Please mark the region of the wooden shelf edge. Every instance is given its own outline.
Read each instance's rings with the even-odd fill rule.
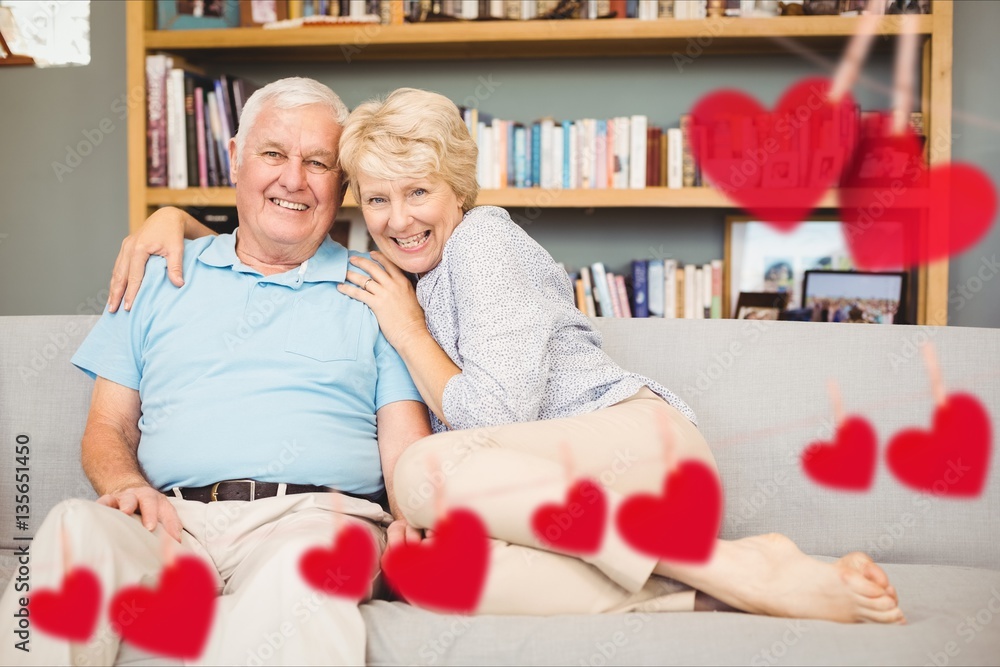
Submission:
[[[627,40],[634,50],[636,41],[703,39],[720,40],[774,38],[800,38],[807,39],[842,38],[855,34],[859,17],[831,17],[802,16],[794,17],[640,21],[635,19],[609,20],[461,22],[394,25],[348,25],[269,30],[258,28],[240,28],[172,31],[168,30],[146,30],[144,36],[146,48],[167,50],[208,49],[283,48],[301,46],[352,46],[364,49],[383,46],[472,43],[553,45],[551,43],[595,40],[595,46],[610,40]],[[886,16],[878,32],[882,35],[898,35],[902,29],[901,16]],[[931,34],[933,15],[922,15],[916,18],[918,34]]]
[[[718,191],[710,188],[693,188],[673,189],[656,187],[637,190],[603,189],[545,190],[537,188],[482,190],[477,200],[477,205],[493,205],[506,207],[571,208],[709,208],[735,209],[739,207]],[[178,190],[165,188],[146,188],[146,202],[148,206],[236,206],[235,190],[231,188],[211,188]],[[818,203],[817,208],[837,208],[836,192],[830,191]],[[345,208],[356,207],[349,192],[344,203]]]

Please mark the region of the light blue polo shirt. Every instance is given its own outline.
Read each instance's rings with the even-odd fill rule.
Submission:
[[[138,459],[147,478],[158,489],[207,485],[221,480],[246,478],[264,481],[322,485],[357,494],[378,494],[384,489],[376,436],[376,411],[389,403],[405,400],[422,401],[400,357],[381,334],[375,316],[366,305],[340,293],[335,286],[345,279],[350,252],[327,238],[313,257],[296,270],[265,277],[239,260],[235,252],[235,234],[187,241],[184,262],[185,285],[178,289],[168,281],[163,258],[150,257],[141,288],[130,311],[105,312],[71,360],[84,371],[139,391],[142,405]]]

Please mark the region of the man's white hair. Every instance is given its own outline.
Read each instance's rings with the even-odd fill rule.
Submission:
[[[349,115],[349,110],[339,97],[327,86],[313,79],[301,77],[290,77],[275,81],[254,92],[246,103],[242,111],[238,130],[236,136],[236,156],[237,166],[241,163],[245,142],[262,110],[269,104],[278,109],[292,109],[317,104],[326,106],[341,127],[345,124]]]

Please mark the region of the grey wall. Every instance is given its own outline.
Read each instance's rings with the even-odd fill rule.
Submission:
[[[66,313],[88,310],[104,296],[112,262],[127,227],[125,122],[119,116],[124,104],[124,3],[96,2],[92,4],[92,63],[89,67],[58,70],[0,69],[2,103],[0,137],[5,154],[0,195],[0,251],[0,315]],[[217,68],[264,82],[288,74],[310,75],[332,85],[350,106],[400,86],[409,85],[438,90],[460,103],[470,97],[491,114],[528,122],[548,114],[557,118],[602,117],[645,112],[654,124],[671,125],[704,92],[725,86],[752,91],[763,103],[771,104],[789,83],[804,75],[826,72],[823,61],[790,55],[760,57],[700,57],[680,71],[669,58],[376,63],[334,61],[329,63],[252,65],[219,62]],[[524,227],[558,259],[572,268],[599,260],[620,271],[634,258],[671,257],[699,264],[723,256],[724,212],[692,209],[600,209],[592,211],[545,209],[538,211],[512,211],[528,224]],[[1000,106],[1000,92],[989,84],[988,63],[1000,61],[1000,46],[988,30],[1000,22],[1000,3],[959,2],[955,15],[954,159],[977,163],[1000,184],[1000,123],[994,113]],[[995,226],[979,245],[951,261],[950,323],[959,325],[1000,327],[1000,281],[989,281],[999,270],[989,263],[1000,250],[1000,230]],[[866,78],[854,93],[865,108],[887,107],[891,58],[880,54],[866,65]],[[78,167],[58,180],[52,162],[66,162],[67,149],[95,136],[105,118],[114,126]]]

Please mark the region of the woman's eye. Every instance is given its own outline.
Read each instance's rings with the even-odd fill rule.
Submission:
[[[426,194],[426,190],[422,189],[423,188],[419,188],[413,191],[414,196],[422,196]]]

